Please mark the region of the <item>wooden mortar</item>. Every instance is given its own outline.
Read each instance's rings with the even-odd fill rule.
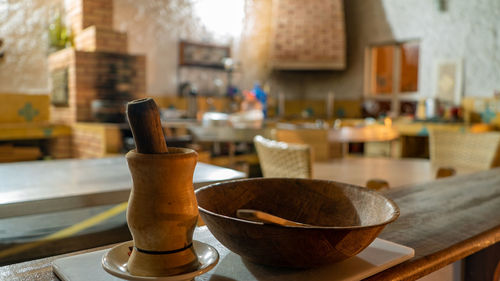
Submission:
[[[127,212],[127,222],[134,241],[134,248],[127,264],[128,270],[132,275],[143,276],[164,276],[180,274],[194,270],[199,266],[198,260],[192,245],[192,238],[198,215],[198,210],[192,182],[197,157],[197,153],[191,149],[181,148],[167,148],[163,135],[157,107],[152,99],[145,99],[128,103],[127,112],[137,149],[127,153],[126,157],[133,181]]]

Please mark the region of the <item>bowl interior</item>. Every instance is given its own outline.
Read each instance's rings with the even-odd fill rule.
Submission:
[[[259,178],[234,181],[217,184],[198,189],[196,193],[198,204],[202,211],[206,211],[219,215],[235,219],[237,209],[256,209],[291,220],[317,226],[330,227],[364,227],[385,224],[397,218],[399,214],[399,209],[392,201],[377,193],[365,188],[331,181],[303,179],[281,179]]]

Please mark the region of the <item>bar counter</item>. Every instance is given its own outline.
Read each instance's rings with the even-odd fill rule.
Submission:
[[[500,168],[468,175],[452,177],[431,182],[388,190],[384,193],[399,205],[402,215],[393,223],[386,227],[379,237],[391,241],[414,248],[415,256],[411,259],[371,277],[366,280],[414,280],[424,276],[458,260],[467,258],[465,263],[466,269],[465,275],[467,278],[467,259],[479,255],[482,265],[486,264],[481,255],[478,251],[498,247],[500,239]],[[51,263],[56,257],[42,259],[8,266],[0,267],[0,280],[59,280],[52,272]],[[483,266],[480,274],[485,274],[468,280],[493,280],[486,275],[493,276],[494,269],[488,269]],[[496,265],[498,261],[498,254],[493,263],[487,263]]]

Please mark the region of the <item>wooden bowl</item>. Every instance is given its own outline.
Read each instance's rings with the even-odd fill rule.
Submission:
[[[343,260],[355,255],[368,246],[378,235],[387,224],[396,220],[399,215],[399,208],[394,202],[378,193],[365,188],[332,181],[304,179],[276,178],[256,178],[221,183],[210,185],[195,191],[201,216],[215,238],[232,251],[253,262],[273,266],[304,268],[314,267]],[[262,211],[294,221],[309,224],[315,227],[281,226],[243,220],[236,217],[237,209],[254,209]]]

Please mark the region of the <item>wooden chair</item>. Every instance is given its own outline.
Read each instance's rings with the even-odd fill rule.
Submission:
[[[391,188],[390,187],[389,184],[386,180],[382,179],[371,179],[367,181],[366,186],[367,188],[372,189],[378,191]]]
[[[440,168],[446,167],[449,171],[451,169],[464,168],[476,170],[486,170],[499,165],[499,155],[500,133],[495,132],[479,133],[471,133],[444,131],[435,130],[430,132],[429,139],[430,160],[433,166]],[[443,169],[439,169],[437,177],[442,177],[447,175],[445,174],[453,175],[455,171],[447,173],[443,173]]]
[[[456,174],[456,170],[454,168],[450,167],[439,167],[436,173],[436,177],[437,179],[447,177],[452,176]]]
[[[254,137],[254,142],[259,160],[260,166],[264,177],[282,177],[305,178],[312,178],[312,159],[310,146],[302,144],[292,144],[270,140],[259,135]]]

